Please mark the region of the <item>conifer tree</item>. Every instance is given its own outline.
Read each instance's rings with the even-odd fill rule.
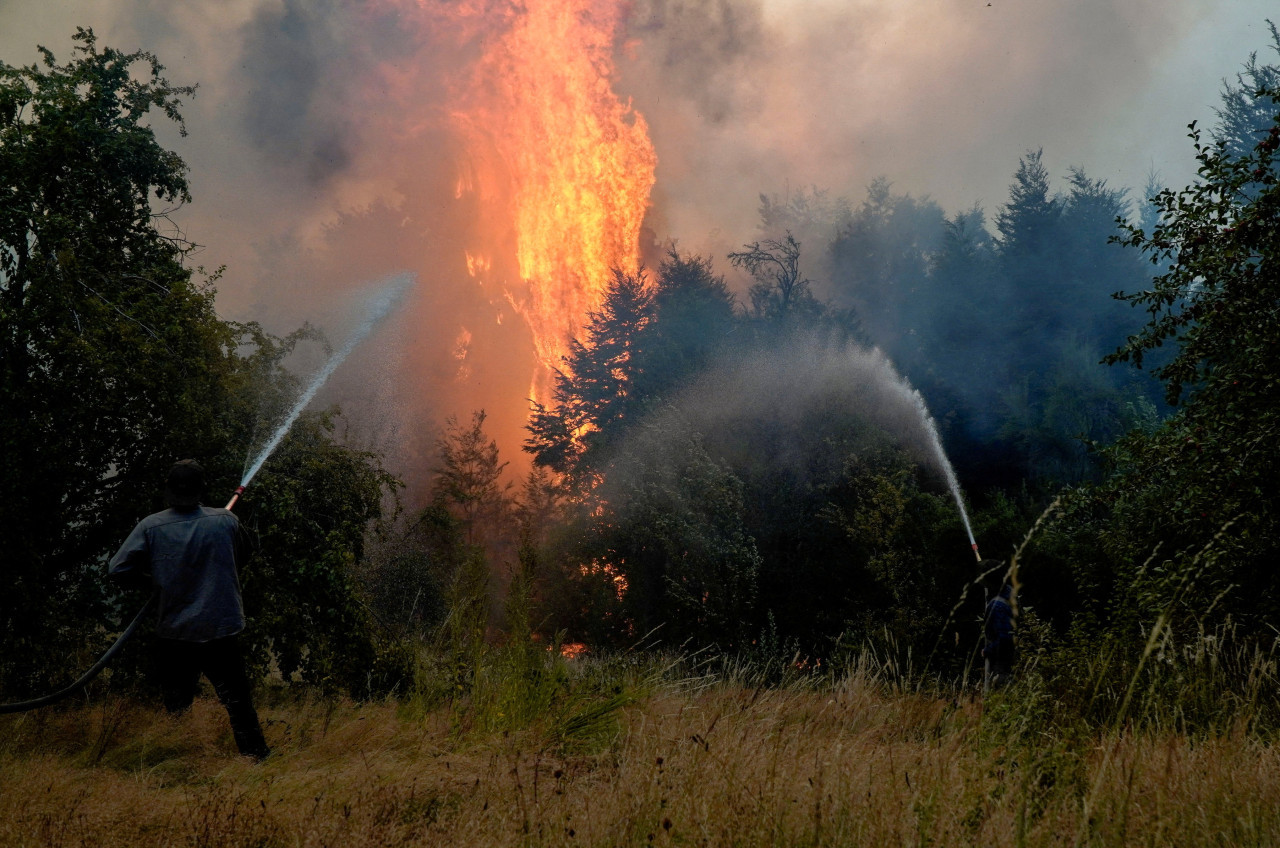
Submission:
[[[644,329],[652,319],[653,301],[645,271],[632,275],[615,268],[600,311],[590,312],[583,339],[572,339],[569,351],[556,375],[553,391],[554,407],[535,404],[526,445],[535,462],[561,473],[573,474],[583,462],[590,465],[618,436],[640,409],[636,403],[633,388],[643,356],[640,348]]]

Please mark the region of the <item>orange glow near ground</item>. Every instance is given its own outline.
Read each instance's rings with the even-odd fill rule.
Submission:
[[[567,643],[560,646],[560,652],[563,657],[570,660],[575,659],[588,653],[589,649],[586,644],[578,642],[579,643]]]

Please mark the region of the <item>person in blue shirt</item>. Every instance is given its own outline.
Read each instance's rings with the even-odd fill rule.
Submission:
[[[984,692],[1007,684],[1012,678],[1013,667],[1016,661],[1016,648],[1014,638],[1014,609],[1012,603],[1012,585],[1005,583],[999,593],[987,603],[984,614],[984,642],[982,650],[984,661]]]
[[[201,673],[207,677],[227,711],[239,753],[260,761],[270,753],[251,696],[251,686],[237,639],[245,624],[238,569],[246,550],[246,536],[237,517],[229,511],[200,505],[206,479],[202,467],[193,460],[181,460],[170,469],[165,490],[170,507],[139,522],[109,563],[109,576],[127,586],[152,586],[159,606],[156,631],[164,706],[172,713],[180,713],[192,706]]]

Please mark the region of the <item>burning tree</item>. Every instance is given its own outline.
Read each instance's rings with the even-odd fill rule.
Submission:
[[[927,612],[954,584],[941,541],[957,518],[944,500],[921,489],[928,483],[906,453],[885,451],[902,434],[868,410],[886,403],[898,384],[878,359],[848,342],[852,321],[813,297],[799,273],[798,243],[791,241],[752,244],[741,261],[758,271],[761,310],[738,311],[733,296],[706,260],[670,252],[648,286],[620,271],[556,381],[556,407],[535,407],[527,445],[536,465],[561,476],[565,521],[550,533],[541,557],[549,619],[575,639],[626,644],[652,630],[665,642],[744,648],[767,627],[808,650],[827,652],[842,629],[864,634],[892,621],[895,633],[936,636],[936,621]],[[908,419],[919,427],[919,413],[912,402]]]
[[[556,408],[550,411],[535,402],[527,445],[536,462],[559,472],[576,472],[584,461],[590,467],[595,456],[614,438],[638,410],[632,389],[642,355],[640,345],[642,332],[652,318],[653,304],[644,273],[627,274],[615,268],[601,308],[589,313],[584,340],[572,339],[561,369],[557,369],[554,392]]]

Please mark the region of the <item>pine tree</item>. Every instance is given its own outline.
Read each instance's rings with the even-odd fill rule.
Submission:
[[[557,372],[553,389],[554,407],[535,404],[525,448],[534,456],[535,463],[565,474],[574,474],[583,463],[590,465],[615,441],[640,409],[635,400],[633,388],[643,356],[640,348],[645,328],[653,318],[653,300],[644,270],[633,276],[615,268],[600,311],[590,312],[583,339],[572,339],[569,353],[563,360],[564,367]]]
[[[1265,92],[1280,89],[1280,66],[1273,64],[1260,64],[1256,53],[1252,53],[1246,62],[1243,70],[1237,73],[1235,83],[1224,81],[1222,92],[1222,107],[1215,110],[1219,120],[1211,135],[1215,142],[1223,142],[1225,152],[1232,157],[1248,157],[1258,142],[1262,141],[1272,126],[1275,113],[1274,104]],[[1280,56],[1280,31],[1273,22],[1267,21],[1272,37],[1272,49]]]
[[[483,429],[486,413],[480,410],[473,413],[470,426],[463,427],[454,416],[447,419],[444,435],[436,441],[440,459],[433,487],[433,498],[436,504],[448,509],[461,523],[467,544],[480,546],[495,542],[502,531],[510,506],[509,483],[500,483],[508,462],[499,462],[499,451],[496,442],[486,436]]]
[[[633,394],[635,403],[647,409],[652,407],[700,372],[732,341],[732,334],[737,324],[736,301],[723,279],[713,273],[710,260],[695,256],[680,255],[673,247],[656,271],[653,293],[653,316],[642,331],[637,357],[638,367],[633,375]]]
[[[1009,202],[1000,209],[995,221],[1000,237],[999,245],[1002,254],[1015,261],[1024,261],[1028,257],[1039,253],[1050,245],[1054,228],[1061,214],[1061,203],[1050,195],[1048,170],[1042,162],[1042,149],[1027,153],[1020,161],[1010,191]]]

